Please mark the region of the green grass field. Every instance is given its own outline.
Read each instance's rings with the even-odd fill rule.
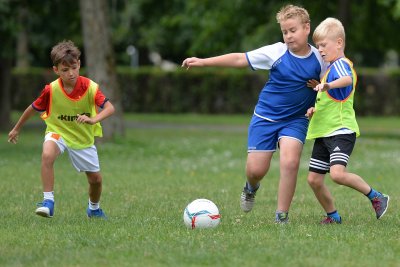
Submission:
[[[34,215],[35,206],[42,198],[40,178],[40,162],[43,128],[27,126],[22,132],[17,146],[7,143],[7,133],[0,133],[0,203],[0,266],[347,266],[400,266],[400,236],[399,193],[400,139],[399,118],[359,118],[362,132],[350,161],[349,170],[363,176],[371,186],[390,195],[391,199],[388,212],[381,220],[377,220],[368,199],[354,190],[327,181],[344,221],[342,225],[322,226],[318,224],[324,214],[307,184],[306,179],[312,142],[305,144],[298,180],[298,185],[290,213],[291,222],[287,225],[274,225],[278,176],[278,154],[275,155],[268,176],[264,178],[254,210],[246,215],[239,208],[239,197],[244,181],[248,116],[150,115],[127,115],[126,137],[98,146],[104,183],[101,205],[109,217],[108,221],[86,219],[85,211],[88,199],[86,175],[75,172],[66,154],[56,162],[55,215],[51,220]],[[222,216],[221,223],[216,229],[190,230],[183,225],[182,217],[185,206],[195,198],[207,198],[217,203]]]

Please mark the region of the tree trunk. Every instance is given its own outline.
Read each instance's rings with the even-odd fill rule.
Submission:
[[[338,18],[342,23],[345,29],[347,29],[347,27],[349,20],[349,16],[351,8],[350,7],[350,1],[346,0],[339,0],[338,3]]]
[[[19,5],[18,18],[18,23],[20,26],[20,28],[17,35],[16,54],[16,67],[19,68],[26,68],[30,66],[29,62],[28,39],[28,32],[27,27],[28,23],[29,11],[28,6],[24,4],[20,6]]]
[[[118,84],[115,64],[113,47],[112,43],[110,30],[108,8],[106,0],[80,0],[80,6],[81,20],[83,35],[85,58],[85,66],[87,70],[88,77],[98,83],[101,90],[111,102],[114,106],[116,111],[112,117],[108,118],[102,122],[104,140],[109,140],[118,135],[124,135],[124,128],[122,112],[122,107],[120,90]]]
[[[0,131],[7,131],[11,130],[11,102],[10,104],[11,99],[10,92],[11,76],[12,62],[11,58],[6,58],[0,57],[0,88],[1,86],[0,95]]]

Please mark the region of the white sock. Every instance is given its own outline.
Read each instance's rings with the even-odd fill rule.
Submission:
[[[100,208],[100,202],[96,203],[92,202],[89,198],[88,206],[90,210],[96,210]]]
[[[50,192],[43,192],[44,199],[51,200],[54,202],[54,192],[52,191]]]

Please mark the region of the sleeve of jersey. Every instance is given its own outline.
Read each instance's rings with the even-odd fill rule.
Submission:
[[[252,51],[246,53],[246,57],[250,66],[252,70],[267,70],[271,69],[274,63],[287,51],[287,47],[286,44],[282,43],[279,42],[274,44],[265,46]]]
[[[340,78],[347,76],[351,76],[352,78],[352,72],[350,67],[348,63],[343,60],[337,60],[333,65],[335,72],[336,75],[335,75],[337,79]]]
[[[108,101],[109,101],[109,99],[105,97],[105,96],[101,91],[99,88],[96,93],[95,100],[96,105],[101,108],[104,108],[104,104]]]
[[[43,112],[47,110],[49,105],[50,91],[50,86],[48,85],[46,85],[44,89],[42,91],[40,95],[32,104],[32,106],[36,111]]]

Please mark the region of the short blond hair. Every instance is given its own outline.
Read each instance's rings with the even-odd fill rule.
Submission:
[[[341,38],[345,44],[345,31],[343,25],[339,20],[335,18],[330,17],[328,18],[327,18],[318,25],[314,31],[312,38],[314,43],[326,38],[333,39],[337,40],[335,39]]]
[[[295,18],[299,18],[302,23],[310,23],[310,17],[308,11],[304,8],[298,6],[292,5],[287,5],[283,7],[282,7],[280,11],[277,13],[276,18],[277,22],[280,23],[285,20]]]

